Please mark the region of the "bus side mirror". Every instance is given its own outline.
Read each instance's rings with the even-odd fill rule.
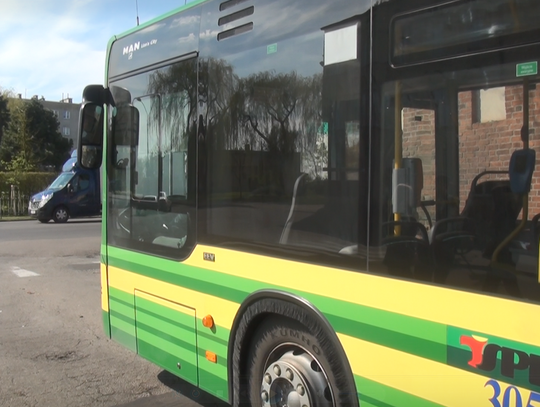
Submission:
[[[80,122],[80,126],[78,152],[79,165],[84,168],[91,169],[99,168],[101,165],[103,146],[103,107],[94,103],[85,103],[82,108]]]
[[[104,116],[105,90],[102,85],[90,85],[85,88],[83,92],[83,103],[81,109],[79,120],[79,127],[77,155],[78,163],[82,168],[93,169],[99,168],[101,165],[103,149],[103,131]]]

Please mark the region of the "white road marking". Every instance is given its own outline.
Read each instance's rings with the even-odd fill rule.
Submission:
[[[17,276],[22,278],[27,277],[32,277],[39,276],[39,274],[32,271],[27,270],[19,268],[20,267],[12,267],[12,269],[11,271]]]

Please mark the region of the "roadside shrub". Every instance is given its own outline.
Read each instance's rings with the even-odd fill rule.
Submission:
[[[11,193],[11,185],[17,186],[18,192],[21,195],[29,197],[34,194],[45,189],[56,178],[58,174],[54,172],[0,172],[0,193],[9,194]]]

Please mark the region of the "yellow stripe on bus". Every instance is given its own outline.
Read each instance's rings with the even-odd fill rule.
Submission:
[[[230,330],[235,316],[239,307],[236,303],[212,296],[187,289],[134,273],[129,272],[118,268],[109,266],[109,282],[110,286],[127,293],[132,294],[137,290],[159,297],[196,310],[197,315],[201,318],[210,313],[217,325]],[[162,304],[166,305],[166,301]]]
[[[475,406],[473,407],[494,406],[489,400],[494,396],[494,390],[492,386],[486,384],[490,379],[486,377],[423,358],[351,337],[346,335],[337,334],[349,358],[350,364],[354,374],[419,397],[444,406],[455,407]],[[498,401],[502,401],[503,393],[510,385],[502,381],[498,381],[501,391]],[[527,400],[531,392],[526,389],[514,386],[520,393],[521,397]],[[369,389],[358,388],[357,390],[360,394],[365,393],[370,394]],[[384,403],[384,395],[378,395],[378,399]]]
[[[101,284],[101,304],[103,311],[104,311],[108,312],[109,310],[108,291],[107,272],[107,266],[101,262],[100,266]]]
[[[298,290],[404,315],[502,337],[508,339],[536,345],[540,336],[540,324],[531,324],[540,310],[539,306],[495,297],[439,287],[433,285],[402,281],[385,277],[336,269],[224,249],[198,245],[185,264],[239,277]],[[204,261],[202,255],[206,252],[215,254],[215,262]]]

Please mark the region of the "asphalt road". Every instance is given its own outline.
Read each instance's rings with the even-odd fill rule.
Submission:
[[[98,217],[81,220],[71,220],[64,224],[57,224],[53,222],[42,224],[36,220],[20,221],[0,221],[0,256],[43,257],[67,256],[71,255],[94,256],[99,255],[100,245],[101,221]]]
[[[0,222],[0,406],[13,407],[42,406],[91,407],[96,406],[149,407],[181,406],[185,407],[208,406],[224,407],[223,403],[153,365],[105,337],[103,332],[100,302],[99,254],[101,223],[99,219],[78,221],[73,219],[66,224],[42,224],[36,221]]]

